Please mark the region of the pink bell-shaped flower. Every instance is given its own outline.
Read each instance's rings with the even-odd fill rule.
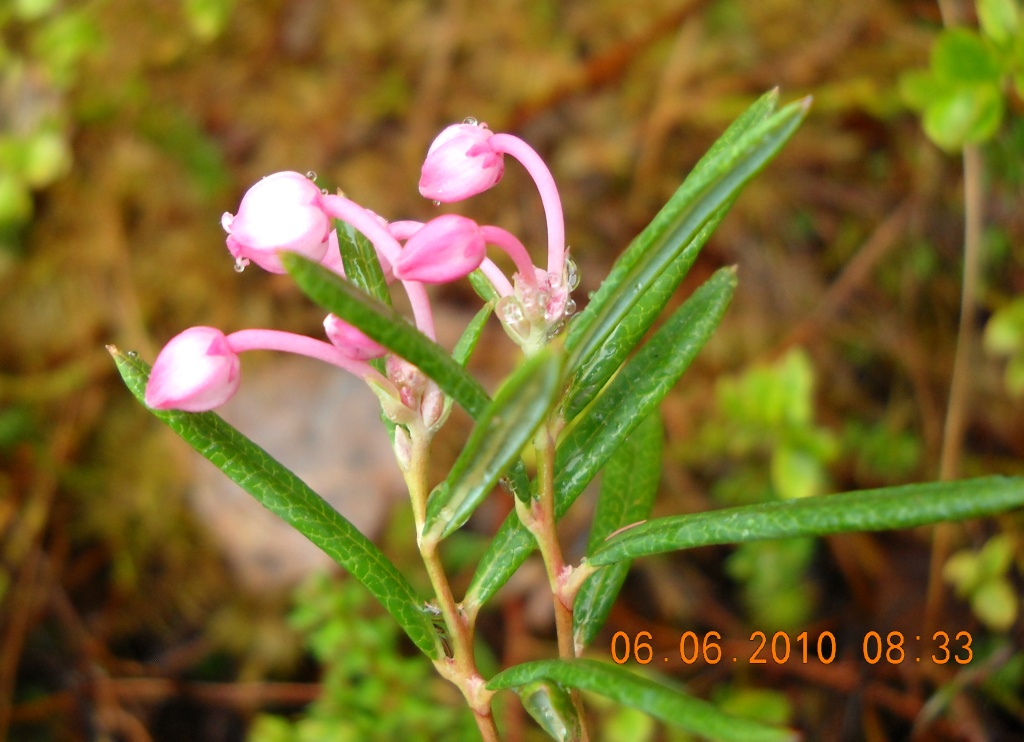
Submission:
[[[321,205],[322,193],[314,182],[300,173],[285,171],[264,178],[251,187],[243,197],[236,215],[224,214],[220,223],[228,233],[227,248],[238,261],[252,261],[269,272],[285,273],[277,253],[282,250],[295,252],[317,262],[323,259],[328,249],[327,239],[331,227],[330,220]]]
[[[501,179],[504,169],[503,157],[490,146],[489,140],[494,134],[484,125],[473,123],[464,123],[447,127],[435,139],[429,148],[421,172],[419,191],[425,198],[447,203],[460,201],[487,190],[492,187]]]
[[[332,344],[348,357],[354,360],[363,361],[384,356],[388,352],[385,348],[367,336],[360,330],[331,313],[325,318],[324,323],[325,332]]]
[[[174,409],[192,412],[207,411],[219,406],[232,397],[240,384],[240,362],[224,334],[215,328],[200,326],[190,328],[171,339],[160,352],[152,368],[145,394],[145,402],[150,408],[165,410]]]
[[[409,238],[393,266],[395,277],[401,280],[425,283],[444,283],[464,277],[480,266],[485,257],[486,242],[480,228],[473,220],[454,214],[446,214],[431,220]]]

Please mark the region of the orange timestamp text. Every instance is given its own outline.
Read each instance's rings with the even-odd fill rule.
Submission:
[[[679,639],[678,654],[683,663],[690,665],[698,663],[715,664],[725,661],[759,664],[796,662],[830,664],[837,658],[838,644],[832,632],[824,631],[813,637],[806,630],[791,637],[788,632],[778,631],[770,635],[762,631],[755,631],[749,636],[747,649],[727,656],[720,632],[708,631],[701,634],[686,630]],[[894,666],[906,662],[945,664],[951,661],[964,666],[973,660],[972,637],[969,631],[960,631],[952,635],[945,631],[935,631],[930,638],[919,634],[907,635],[900,631],[890,631],[883,635],[876,631],[867,631],[860,642],[861,658],[869,664],[887,663]],[[666,652],[659,653],[652,644],[653,638],[649,631],[639,631],[632,637],[623,630],[613,634],[610,647],[611,657],[616,664],[624,664],[630,661],[645,665],[657,659],[668,662],[671,657]],[[734,650],[740,642],[729,642],[728,646]]]

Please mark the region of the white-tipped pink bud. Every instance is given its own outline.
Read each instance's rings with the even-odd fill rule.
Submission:
[[[317,262],[323,259],[327,251],[331,222],[321,205],[322,193],[314,182],[300,173],[285,171],[268,176],[251,187],[242,199],[237,214],[224,213],[221,224],[228,233],[227,246],[232,255],[239,260],[250,260],[269,272],[285,273],[277,253],[282,250],[295,252]]]
[[[409,238],[393,266],[395,277],[401,280],[425,283],[444,283],[464,277],[480,266],[485,256],[486,242],[479,226],[473,220],[454,214],[446,214],[431,220]]]
[[[225,335],[215,328],[200,326],[187,329],[170,340],[161,351],[154,363],[145,393],[145,402],[151,408],[165,410],[174,409],[192,412],[206,411],[218,407],[234,395],[240,383],[240,363],[237,354],[231,349]]]
[[[486,126],[474,123],[465,123],[447,127],[435,139],[428,150],[421,172],[418,191],[426,198],[447,203],[460,201],[487,190],[495,185],[503,176],[504,164],[502,155],[494,151],[488,141],[494,135]]]
[[[324,326],[327,336],[333,345],[349,358],[362,361],[382,357],[387,354],[387,349],[371,339],[358,329],[331,313],[324,319]]]

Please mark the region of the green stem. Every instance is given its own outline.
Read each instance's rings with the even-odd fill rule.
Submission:
[[[480,732],[485,742],[500,742],[500,735],[495,724],[491,708],[492,691],[486,689],[484,680],[476,667],[473,646],[474,625],[471,619],[465,615],[455,600],[438,552],[436,541],[422,539],[429,491],[427,481],[430,435],[424,426],[412,423],[409,427],[409,446],[403,472],[411,500],[420,552],[451,642],[449,655],[433,662],[440,674],[458,687],[472,710]]]
[[[562,659],[574,659],[576,655],[573,633],[573,607],[575,592],[564,588],[573,571],[565,563],[557,536],[554,503],[554,480],[555,436],[550,427],[544,425],[533,440],[537,456],[537,495],[526,504],[516,498],[516,508],[520,519],[536,540],[546,569],[552,594],[559,654]],[[587,742],[589,738],[581,696],[577,689],[570,689],[570,696],[580,724],[582,742]]]

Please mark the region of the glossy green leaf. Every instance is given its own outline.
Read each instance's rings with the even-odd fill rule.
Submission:
[[[501,386],[488,408],[482,413],[447,478],[431,494],[428,500],[424,536],[425,540],[441,540],[462,526],[487,494],[492,490],[505,470],[516,460],[526,443],[531,439],[552,409],[561,378],[562,354],[558,346],[549,346],[525,361]]]
[[[528,683],[517,689],[522,704],[530,715],[550,737],[558,742],[578,742],[582,733],[582,727],[569,693],[557,683],[546,680],[539,680]]]
[[[439,638],[430,618],[422,608],[423,602],[391,561],[363,534],[297,477],[263,450],[214,413],[193,413],[151,410],[153,414],[250,494],[262,505],[301,533],[345,569],[374,595],[403,628],[412,640],[426,654],[435,660],[441,656]],[[142,403],[150,369],[142,360],[111,347],[110,351],[126,384]]]
[[[924,111],[923,126],[928,137],[939,146],[948,151],[954,151],[966,144],[980,143],[989,139],[996,133],[1002,120],[1005,103],[1000,88],[994,84],[980,84],[952,88],[932,101]]]
[[[587,554],[595,552],[610,535],[622,528],[648,519],[660,482],[664,435],[660,415],[655,411],[645,419],[623,442],[609,460],[603,471],[600,491],[588,541]],[[578,649],[589,645],[603,625],[620,591],[630,566],[629,562],[622,562],[598,571],[585,580],[576,597],[573,611],[574,627],[574,639]]]
[[[723,145],[687,179],[669,202],[619,259],[586,308],[571,324],[565,347],[569,352],[568,368],[572,371],[587,363],[651,287],[717,213],[735,198],[741,188],[768,163],[796,130],[807,113],[809,100],[790,105],[755,124]]]
[[[392,305],[390,292],[375,248],[365,236],[349,224],[340,220],[334,220],[342,261],[347,279],[356,286],[388,306]]]
[[[452,358],[460,365],[465,367],[480,338],[493,309],[493,304],[488,301],[476,314],[463,331],[452,352]]]
[[[619,321],[613,324],[606,338],[591,350],[581,355],[572,371],[573,378],[566,394],[562,412],[564,420],[571,420],[592,400],[645,334],[685,277],[701,249],[736,199],[728,199],[684,245],[673,245],[662,241],[665,231],[671,229],[694,197],[695,192],[746,132],[767,119],[775,109],[778,95],[774,89],[760,98],[735,120],[700,160],[674,195],[646,229],[636,238],[619,259],[610,274],[588,306],[570,325],[566,348],[572,349],[577,340],[613,295],[619,292],[637,262],[647,251],[676,251],[676,255],[650,284],[641,286],[641,296]],[[685,230],[678,230],[675,239],[686,239]]]
[[[726,714],[707,701],[688,695],[685,690],[677,685],[658,682],[632,673],[618,666],[587,659],[570,660],[545,660],[521,664],[508,669],[493,677],[486,685],[491,690],[518,688],[541,679],[546,679],[571,687],[601,695],[623,705],[639,709],[667,723],[716,742],[780,742],[799,739],[799,735],[789,730],[769,726]]]
[[[556,451],[555,468],[556,516],[560,518],[634,428],[653,411],[679,378],[718,325],[735,289],[735,271],[731,267],[720,270],[691,296],[629,361],[595,401],[581,414]],[[534,548],[533,536],[511,515],[502,525],[482,559],[472,580],[464,601],[472,610],[486,602],[511,576]]]
[[[1005,45],[1011,42],[1016,35],[1020,25],[1019,10],[1017,4],[1018,0],[977,0],[976,7],[979,23],[985,34],[998,44]]]
[[[321,306],[359,329],[371,338],[411,363],[436,382],[440,388],[457,402],[475,419],[483,412],[489,402],[487,394],[476,380],[440,346],[429,339],[397,312],[326,268],[294,253],[282,253],[281,261],[304,293]]]
[[[1004,73],[998,58],[975,31],[962,27],[943,30],[934,44],[931,55],[931,69],[939,80],[961,84],[993,84],[998,86]]]
[[[646,555],[716,544],[739,543],[757,540],[905,528],[992,515],[1024,505],[1024,478],[990,477],[949,482],[918,484],[861,491],[794,501],[766,503],[688,515],[673,516],[650,521],[613,537],[587,560],[591,565],[600,566]]]

